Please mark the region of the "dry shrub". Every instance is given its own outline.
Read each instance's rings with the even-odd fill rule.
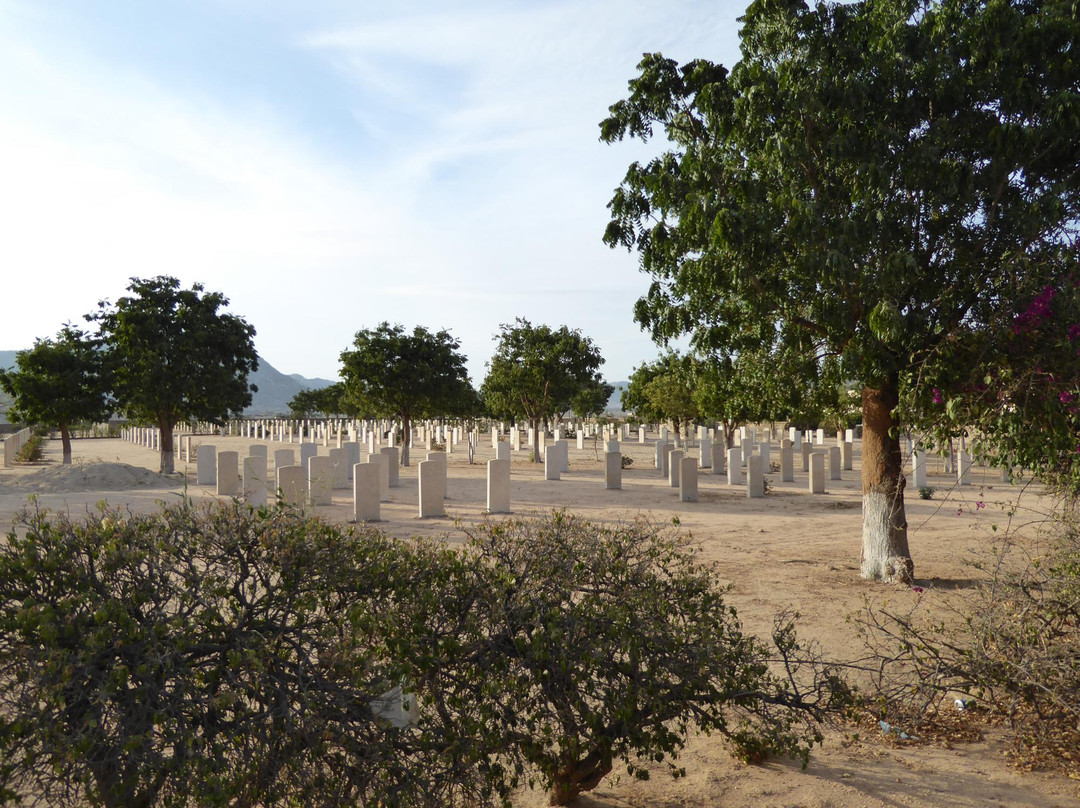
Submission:
[[[1080,522],[1071,510],[1056,515],[1046,526],[1047,539],[1037,551],[1027,550],[1017,541],[1006,539],[993,567],[984,567],[987,578],[943,620],[929,615],[922,601],[906,612],[868,608],[859,620],[874,658],[874,689],[877,699],[877,719],[889,721],[911,733],[946,734],[949,726],[972,727],[958,713],[1006,723],[1013,731],[1012,759],[1021,768],[1062,768],[1072,773],[1080,772],[1080,660]]]

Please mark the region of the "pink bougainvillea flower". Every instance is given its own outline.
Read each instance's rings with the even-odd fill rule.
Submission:
[[[1013,329],[1014,334],[1026,333],[1036,328],[1045,320],[1053,317],[1051,302],[1055,294],[1053,287],[1048,285],[1043,288],[1039,295],[1034,298],[1026,310],[1014,318]]]
[[[1060,403],[1067,404],[1071,402],[1076,398],[1075,394],[1069,391],[1062,391],[1058,396]]]
[[[933,403],[939,405],[944,403],[944,399],[941,391],[937,388],[932,388],[933,396]]]

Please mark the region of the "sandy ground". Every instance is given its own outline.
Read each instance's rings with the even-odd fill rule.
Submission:
[[[624,474],[622,491],[604,489],[602,457],[592,448],[570,451],[570,471],[559,481],[544,481],[542,469],[518,453],[512,463],[512,507],[516,515],[563,506],[596,520],[619,520],[643,511],[664,522],[675,518],[700,541],[706,558],[719,562],[724,580],[734,585],[729,597],[748,629],[765,633],[776,610],[790,605],[800,612],[801,633],[820,642],[829,654],[850,659],[858,655],[861,645],[846,617],[861,610],[865,601],[903,606],[920,597],[912,589],[864,582],[858,575],[861,524],[858,445],[855,470],[828,484],[827,495],[810,496],[806,474],[797,471],[795,483],[779,483],[779,474],[770,474],[772,490],[764,499],[748,500],[744,487],[727,486],[726,478],[702,471],[699,502],[679,503],[676,491],[652,467],[652,446],[625,442],[622,449],[636,461]],[[850,743],[843,730],[830,730],[805,771],[783,759],[752,767],[735,762],[716,738],[694,737],[681,758],[688,776],[674,781],[660,771],[646,783],[612,776],[576,803],[586,808],[803,806],[807,808],[930,808],[934,806],[1080,806],[1079,782],[1059,775],[1017,772],[1004,757],[1009,742],[999,730],[988,729],[980,741],[950,746],[895,745],[865,728],[858,743]],[[973,486],[958,488],[932,459],[929,482],[937,491],[929,502],[910,491],[907,508],[917,581],[929,606],[944,605],[972,590],[972,560],[990,557],[1003,529],[1011,525],[1037,542],[1036,523],[1049,504],[1036,491],[1002,483],[997,470],[973,469]],[[0,522],[6,528],[31,494],[45,507],[77,514],[104,500],[136,510],[151,509],[184,493],[197,499],[214,497],[214,491],[196,485],[194,464],[177,461],[177,479],[159,478],[157,453],[113,439],[76,440],[74,469],[59,468],[59,441],[49,441],[45,465],[0,469]],[[450,455],[445,518],[417,519],[416,467],[401,469],[401,484],[382,505],[382,529],[399,536],[426,534],[461,540],[456,524],[480,521],[485,504],[485,463],[493,454],[489,445],[480,447],[473,466],[462,447]],[[336,491],[334,504],[316,511],[331,520],[348,521],[351,511],[350,491]],[[246,453],[249,439],[205,437],[195,440]],[[525,794],[520,806],[546,805],[543,794]]]

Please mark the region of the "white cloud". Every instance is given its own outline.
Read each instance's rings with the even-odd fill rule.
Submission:
[[[409,13],[397,5],[323,2],[311,6],[220,0],[225,11],[275,20],[284,43],[311,65],[332,64],[347,80],[333,87],[312,83],[309,103],[356,122],[355,142],[332,138],[271,96],[246,96],[238,88],[179,81],[130,56],[4,24],[4,8],[37,9],[0,0],[0,222],[0,265],[5,267],[5,297],[21,302],[0,318],[0,348],[20,348],[93,308],[99,298],[121,295],[129,277],[171,274],[225,293],[258,330],[257,347],[282,370],[329,376],[355,331],[383,320],[450,328],[461,339],[475,377],[481,371],[499,324],[522,314],[535,321],[581,328],[602,346],[614,374],[656,353],[631,321],[631,305],[648,284],[631,255],[611,252],[600,243],[607,200],[629,162],[645,151],[640,145],[600,146],[597,125],[609,104],[623,95],[641,51],[662,50],[682,59],[708,51],[739,11],[696,2],[435,3]]]

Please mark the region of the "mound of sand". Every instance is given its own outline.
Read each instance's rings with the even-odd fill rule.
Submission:
[[[11,481],[13,487],[25,492],[48,493],[99,491],[116,491],[137,488],[168,488],[177,486],[177,480],[151,471],[147,469],[116,462],[95,463],[54,466],[19,477]]]

